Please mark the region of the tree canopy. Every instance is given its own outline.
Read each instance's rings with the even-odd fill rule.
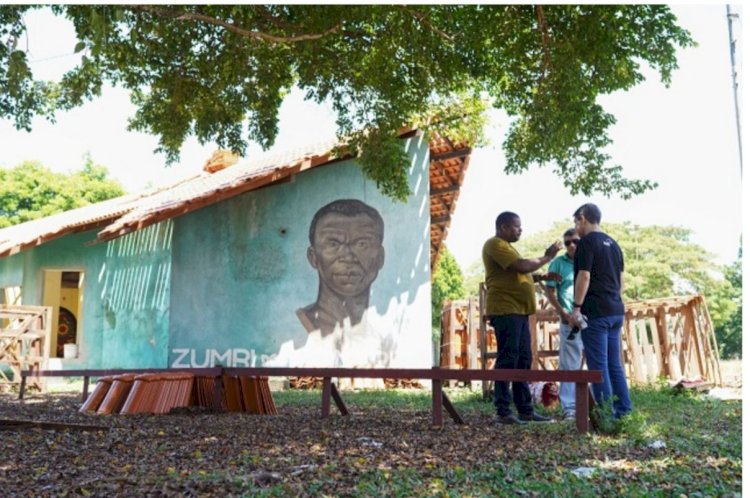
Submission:
[[[359,156],[359,163],[385,194],[401,200],[408,196],[407,173],[409,164],[395,138],[399,128],[415,125],[472,143],[481,138],[482,112],[486,103],[505,110],[514,120],[504,140],[508,173],[520,173],[535,165],[553,167],[572,194],[599,192],[627,197],[655,186],[651,181],[623,178],[621,166],[613,165],[605,150],[610,141],[606,130],[616,121],[596,100],[601,95],[631,88],[643,80],[642,63],[656,69],[666,85],[677,66],[676,49],[695,44],[665,5],[54,5],[53,12],[72,21],[78,41],[71,49],[81,53],[81,62],[58,81],[38,81],[32,73],[23,39],[50,34],[27,32],[23,14],[39,6],[4,5],[0,7],[0,117],[11,119],[19,129],[30,129],[34,115],[53,119],[57,111],[73,108],[99,95],[105,82],[127,88],[137,109],[128,128],[159,136],[159,150],[174,162],[188,135],[244,154],[248,138],[268,148],[277,136],[278,111],[284,97],[294,85],[304,90],[308,99],[330,103],[337,114],[338,133]]]
[[[0,168],[0,228],[25,222],[123,195],[124,191],[118,182],[109,178],[106,167],[94,164],[91,158],[86,158],[84,166],[79,170],[69,174],[55,173],[37,162],[24,162],[10,169]]]
[[[602,229],[616,240],[622,249],[625,261],[624,284],[624,296],[626,300],[639,300],[666,297],[673,295],[689,294],[698,292],[705,293],[712,288],[712,282],[721,279],[721,266],[712,262],[713,256],[700,246],[690,241],[691,230],[685,228],[672,226],[640,226],[629,222],[621,223],[609,223],[605,221],[602,225]],[[556,240],[562,240],[562,233],[573,225],[571,221],[558,221],[549,229],[521,239],[515,245],[523,257],[536,257],[542,255],[546,247]]]

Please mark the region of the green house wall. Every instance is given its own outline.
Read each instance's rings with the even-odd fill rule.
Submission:
[[[69,235],[5,259],[0,259],[0,286],[22,285],[22,303],[26,305],[43,305],[44,270],[84,271],[83,298],[83,315],[78,322],[78,358],[62,360],[64,368],[139,368],[165,366],[167,362],[169,318],[170,260],[172,222],[164,222],[107,243],[89,245],[95,239],[96,231]]]

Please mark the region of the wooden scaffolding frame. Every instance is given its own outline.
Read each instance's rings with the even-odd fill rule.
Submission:
[[[22,370],[40,371],[46,368],[50,352],[52,313],[52,307],[37,306],[0,305],[0,387],[20,384]],[[35,377],[33,386],[42,389],[43,379]],[[6,373],[7,369],[13,374],[11,378]]]
[[[623,364],[629,381],[633,384],[650,384],[662,378],[674,381],[699,379],[710,385],[720,385],[722,381],[719,365],[718,348],[711,319],[704,297],[700,294],[639,301],[627,303],[622,335],[623,343]],[[468,300],[446,301],[443,308],[440,350],[440,367],[453,369],[472,368],[493,369],[496,352],[494,332],[484,317],[486,289],[480,284],[479,296]],[[532,352],[532,369],[552,370],[558,368],[559,340],[559,328],[557,315],[544,299],[539,302],[539,311],[530,317]],[[490,386],[484,381],[482,390],[487,392]]]

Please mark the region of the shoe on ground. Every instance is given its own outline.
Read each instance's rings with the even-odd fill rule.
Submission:
[[[530,422],[550,422],[553,420],[549,417],[547,417],[534,412],[528,414],[521,414],[519,417],[521,421]]]
[[[575,421],[576,419],[576,417],[575,412],[565,412],[562,418],[563,421]]]
[[[522,425],[527,423],[512,414],[502,416],[497,414],[493,421],[498,424],[507,425]]]

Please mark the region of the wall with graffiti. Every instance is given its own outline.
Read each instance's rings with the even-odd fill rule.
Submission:
[[[414,194],[405,204],[384,197],[351,160],[306,171],[295,176],[293,181],[245,194],[175,219],[172,246],[172,280],[170,300],[169,363],[174,367],[223,365],[230,366],[429,366],[432,362],[430,345],[429,156],[428,144],[418,136],[403,141],[412,161],[410,181]]]

